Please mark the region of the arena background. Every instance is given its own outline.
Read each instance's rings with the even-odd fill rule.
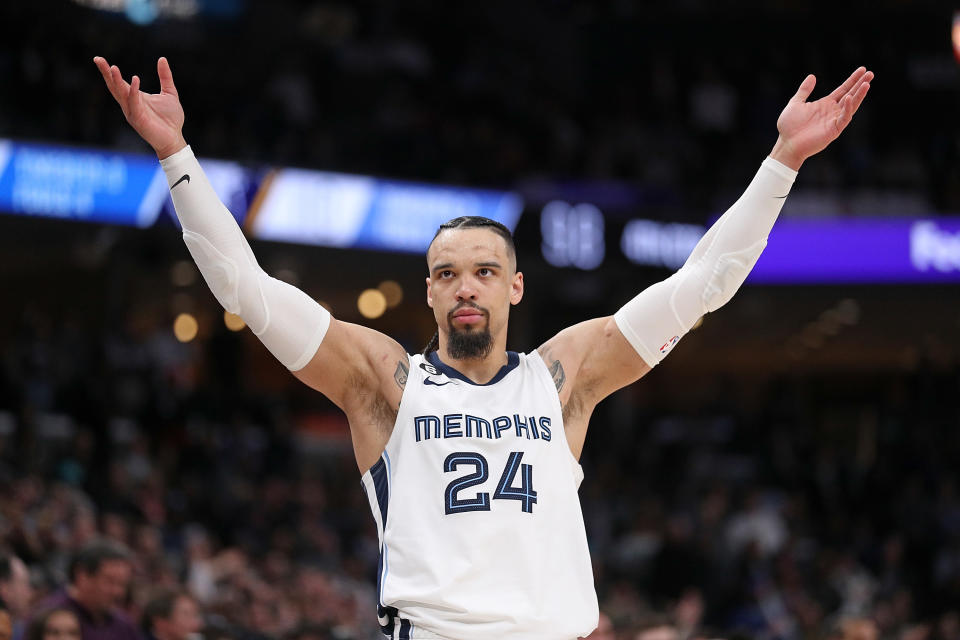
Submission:
[[[528,290],[511,318],[510,348],[529,351],[572,322],[611,313],[644,287],[669,275],[692,238],[737,198],[776,139],[775,118],[807,72],[818,75],[817,98],[862,64],[877,73],[869,97],[842,138],[804,165],[777,225],[829,247],[835,231],[857,242],[810,253],[784,239],[779,247],[790,274],[749,282],[725,308],[707,317],[654,372],[597,407],[583,455],[583,502],[602,610],[613,620],[615,638],[632,639],[658,624],[677,637],[960,639],[960,360],[960,75],[951,40],[955,10],[946,2],[562,2],[548,3],[332,2],[229,0],[4,2],[0,14],[0,348],[0,550],[23,558],[30,568],[36,603],[65,584],[69,555],[98,535],[123,541],[136,555],[127,609],[135,619],[156,585],[185,585],[202,605],[206,638],[377,638],[373,588],[378,545],[341,414],[324,397],[301,386],[246,329],[231,331],[181,243],[167,202],[142,226],[145,194],[127,183],[156,169],[149,149],[125,123],[91,60],[100,54],[156,92],[156,57],[168,56],[187,116],[185,136],[200,157],[226,161],[236,176],[234,210],[271,211],[257,195],[295,168],[376,178],[364,188],[402,189],[412,230],[433,232],[434,218],[472,204],[515,215],[519,262]],[[424,298],[424,243],[399,233],[335,247],[293,179],[283,229],[288,241],[251,240],[263,268],[327,303],[337,317],[383,330],[417,353],[434,331]],[[388,279],[400,285],[403,295],[375,319],[361,316],[357,296]],[[905,262],[872,241],[876,229],[895,229],[912,252]],[[852,636],[848,620],[867,620],[862,636]],[[802,266],[806,260],[840,265],[819,271]],[[777,226],[767,252],[778,250]]]

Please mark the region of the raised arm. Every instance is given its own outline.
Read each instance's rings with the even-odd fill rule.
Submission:
[[[399,407],[409,358],[399,343],[373,330],[336,320],[321,306],[297,288],[269,276],[260,266],[233,216],[220,201],[182,135],[184,114],[167,60],[160,57],[157,68],[161,87],[159,95],[141,92],[137,75],[127,84],[116,66],[109,66],[102,57],[93,59],[131,126],[153,147],[165,171],[185,243],[214,295],[225,309],[241,316],[267,349],[300,380],[326,395],[349,415],[357,463],[363,471],[378,458],[389,436],[392,423],[388,416]]]
[[[657,365],[704,314],[716,310],[732,298],[758,260],[801,164],[836,139],[849,123],[868,92],[874,74],[861,66],[831,94],[814,102],[806,102],[816,83],[814,75],[806,77],[777,120],[779,139],[743,195],[703,236],[681,269],[665,280],[648,287],[612,316],[594,319],[566,329],[540,347],[539,351],[553,375],[564,407],[567,436],[576,455],[582,446],[589,415],[596,403],[614,391],[638,379]]]

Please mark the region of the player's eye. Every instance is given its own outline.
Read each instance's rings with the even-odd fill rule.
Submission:
[[[484,277],[493,275],[493,273],[491,269],[487,268],[482,268],[477,271],[479,275]]]
[[[440,272],[440,277],[443,278],[447,278],[452,277],[453,273],[453,272],[449,270],[445,270]]]

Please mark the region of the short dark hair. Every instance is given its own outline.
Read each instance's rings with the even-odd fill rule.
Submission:
[[[0,555],[0,583],[8,582],[12,579],[13,571],[13,556],[9,554],[4,553]],[[0,611],[5,611],[9,609],[2,598],[0,598]]]
[[[182,589],[173,587],[162,587],[153,593],[145,605],[142,614],[141,626],[148,634],[152,634],[154,622],[158,619],[168,619],[172,614],[177,601],[182,597],[193,599],[188,592]]]
[[[505,225],[492,219],[481,216],[461,216],[450,220],[440,225],[435,234],[428,247],[432,245],[433,241],[439,236],[441,232],[448,230],[456,230],[478,228],[485,228],[499,235],[505,240],[508,251],[508,255],[516,265],[516,250],[514,240],[511,231]]]
[[[6,553],[0,553],[0,582],[8,582],[12,579],[13,571],[13,560],[14,556]]]
[[[125,545],[115,541],[106,539],[99,539],[87,544],[76,553],[71,560],[69,571],[70,582],[75,582],[78,572],[81,571],[89,575],[97,573],[104,562],[119,560],[132,564],[133,560],[132,555]]]

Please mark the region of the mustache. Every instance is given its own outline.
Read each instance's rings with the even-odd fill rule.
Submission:
[[[469,302],[464,302],[459,304],[448,313],[448,320],[452,321],[455,313],[460,310],[465,308],[469,308],[478,311],[483,314],[485,318],[489,318],[489,312],[485,308],[481,307],[475,303]]]

